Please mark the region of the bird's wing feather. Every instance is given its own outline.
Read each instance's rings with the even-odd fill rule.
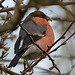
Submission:
[[[47,29],[46,25],[42,25],[38,23],[38,25],[37,25],[31,20],[25,22],[21,25],[31,34],[37,33],[38,35],[34,36],[31,37],[35,40],[34,41],[40,40],[39,39],[43,37],[41,36],[39,36],[39,34],[43,34],[44,35]],[[21,51],[22,50],[24,50],[22,49],[28,46],[28,45],[32,43],[27,34],[21,29],[19,34],[19,38],[17,40],[15,44],[15,53],[17,53]]]

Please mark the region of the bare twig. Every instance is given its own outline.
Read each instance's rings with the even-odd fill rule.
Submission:
[[[74,20],[75,20],[75,14],[74,14],[69,10],[65,7],[64,7],[62,3],[60,3],[60,5],[63,9],[69,13],[70,13]]]
[[[6,12],[15,10],[15,7],[10,7],[12,8],[4,8],[0,10],[0,14],[2,12]]]
[[[57,55],[51,55],[51,57],[55,58],[59,58],[70,59],[75,59],[75,56],[69,56]]]
[[[0,4],[4,2],[6,0],[1,0],[0,3]]]
[[[42,57],[32,65],[21,74],[22,75],[29,71],[30,70],[42,60]]]
[[[21,21],[21,20],[23,17],[28,8],[27,6],[23,12],[20,8],[20,4],[18,3],[17,2],[15,9],[14,15],[11,17],[10,21],[2,25],[0,25],[0,33],[7,31],[13,30]],[[20,14],[21,14],[21,15],[20,16]]]
[[[68,19],[62,19],[58,17],[59,18],[53,18],[51,17],[52,20],[60,21],[65,22],[72,22],[74,20]],[[75,21],[74,22],[75,24]]]
[[[31,66],[22,73],[21,75],[23,75],[30,70],[36,65],[44,58],[42,56],[38,61]],[[49,72],[54,74],[55,73],[51,72],[49,70]],[[55,72],[56,75],[60,75],[61,74],[56,74]]]
[[[12,11],[16,8],[14,7],[10,7],[12,8],[4,8],[0,10],[0,14],[2,12]],[[64,6],[69,5],[75,5],[75,2],[62,2],[63,7]],[[55,2],[54,4],[53,2],[51,3],[50,4],[47,0],[45,1],[49,3],[48,5],[48,6],[51,5],[58,5],[60,4]],[[26,9],[24,8],[28,5],[23,5],[25,6],[21,6],[21,9]],[[35,7],[35,5],[30,5],[32,6],[28,6],[31,7]],[[41,6],[43,6],[42,4]],[[46,4],[45,6],[47,6]],[[35,3],[34,2],[34,4],[35,4]]]
[[[12,8],[5,8],[5,9],[0,10],[0,12],[4,12],[5,11],[6,12],[7,11],[13,10],[17,8],[20,8],[20,11],[18,12],[15,10],[15,12],[13,18],[10,19],[10,21],[8,23],[6,23],[5,24],[0,26],[0,33],[7,31],[7,30],[13,30],[16,27],[16,25],[18,25],[20,22],[26,11],[27,11],[28,8],[30,8],[30,7],[35,7],[36,8],[36,1],[39,2],[39,0],[37,0],[35,1],[35,0],[33,1],[33,5],[32,2],[29,2],[29,4],[24,6],[23,6],[22,7],[20,6],[20,7],[16,7],[14,8],[13,6]],[[61,2],[57,1],[53,3],[53,2],[50,1],[50,0],[47,1],[47,0],[44,0],[45,1],[44,4],[43,3],[41,3],[41,6],[46,6],[46,5],[60,5],[61,4]],[[74,2],[73,3],[70,3],[68,2],[66,3],[66,2],[62,2],[62,5],[73,4]],[[25,11],[22,12],[21,8]],[[39,6],[39,3],[37,4]],[[46,1],[47,3],[45,3]],[[19,13],[17,14],[17,13]],[[30,0],[31,1],[31,0]],[[48,2],[49,1],[49,2]],[[18,15],[19,14],[19,15]],[[20,15],[21,14],[21,15]]]
[[[56,73],[49,70],[41,67],[36,66],[34,67],[43,71],[39,73],[48,73],[49,75],[53,75],[51,74],[56,75],[62,75],[57,73]]]
[[[69,37],[61,44],[56,48],[50,52],[48,53],[50,54],[56,51],[57,51],[57,49],[66,44],[67,41],[74,35],[75,35],[75,32]]]
[[[75,22],[73,21],[63,34],[58,40],[54,42],[54,44],[53,44],[49,47],[47,51],[49,51],[54,45],[61,40],[68,31],[73,24]]]
[[[66,74],[66,75],[70,75],[71,71],[75,68],[75,63],[74,66],[73,64],[71,68]]]
[[[45,56],[44,54],[43,56],[38,59],[40,60],[38,60],[32,65],[21,74],[22,75],[23,75],[30,70],[40,62]],[[55,69],[56,68],[60,73],[60,71],[56,66],[55,64],[53,65]]]
[[[0,70],[1,70],[8,73],[8,74],[13,75],[19,75],[19,74],[9,70],[7,68],[0,65]]]

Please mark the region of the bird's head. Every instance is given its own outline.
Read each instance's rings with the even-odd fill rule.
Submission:
[[[46,19],[48,21],[52,21],[50,17],[46,16],[42,11],[36,11],[34,12],[33,12],[28,16],[33,17],[38,17]]]

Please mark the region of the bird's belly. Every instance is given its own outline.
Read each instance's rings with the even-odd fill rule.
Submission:
[[[30,46],[26,52],[22,55],[22,59],[23,58],[27,60],[31,60],[36,59],[40,57],[42,52],[38,47],[32,44],[31,46],[30,44]]]
[[[41,53],[35,53],[37,52],[33,53],[32,53],[26,56],[23,55],[22,58],[28,60],[33,60],[39,58],[41,55]]]

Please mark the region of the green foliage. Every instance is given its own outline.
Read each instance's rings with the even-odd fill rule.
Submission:
[[[15,36],[17,35],[11,35],[10,39],[12,40],[17,37]]]
[[[21,4],[23,4],[23,1],[25,0],[21,0]]]
[[[8,51],[10,48],[11,47],[4,47],[4,50]]]
[[[2,20],[5,20],[5,15],[0,15]]]
[[[7,39],[5,38],[9,35],[6,33],[2,35],[2,39]]]
[[[11,18],[12,14],[9,12],[7,16],[9,18]]]

